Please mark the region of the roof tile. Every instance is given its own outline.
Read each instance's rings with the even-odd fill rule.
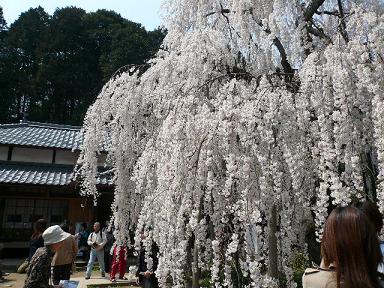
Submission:
[[[83,138],[80,126],[75,126],[52,124],[24,121],[17,124],[0,124],[0,144],[11,145],[17,145],[34,146],[52,148],[58,148],[76,150],[80,149]]]
[[[41,185],[62,186],[69,185],[73,179],[73,166],[67,165],[44,165],[15,162],[0,161],[0,183],[5,184],[30,184]],[[102,174],[97,178],[96,183],[102,185],[113,185],[113,181],[111,175],[106,174]]]

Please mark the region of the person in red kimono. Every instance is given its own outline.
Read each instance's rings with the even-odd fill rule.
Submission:
[[[116,282],[116,278],[115,277],[117,273],[118,271],[119,273],[119,279],[128,280],[124,276],[126,269],[126,264],[127,254],[128,250],[126,245],[120,245],[114,244],[113,249],[113,256],[110,274],[110,278],[111,282]]]

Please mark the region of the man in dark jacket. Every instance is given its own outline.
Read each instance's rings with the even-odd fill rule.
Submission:
[[[138,268],[137,275],[139,283],[143,288],[158,288],[158,281],[155,275],[155,272],[157,268],[158,264],[158,257],[157,255],[159,251],[158,247],[155,242],[152,245],[151,253],[150,257],[152,258],[153,262],[152,268],[150,269],[147,268],[147,264],[145,260],[145,250],[143,246],[141,249],[138,258]]]

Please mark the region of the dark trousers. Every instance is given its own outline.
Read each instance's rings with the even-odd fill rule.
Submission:
[[[110,249],[105,249],[104,256],[105,268],[105,272],[109,273],[110,271],[111,264],[112,260],[112,255],[110,255]]]
[[[61,279],[62,280],[70,280],[70,273],[72,266],[72,264],[67,264],[63,265],[60,265],[52,266],[52,280],[54,285],[58,285]]]
[[[146,288],[158,288],[157,282],[156,284],[153,280],[152,282],[151,279],[145,278],[144,278],[142,283],[141,281],[141,287]]]
[[[139,275],[139,283],[142,288],[157,288],[159,287],[157,278],[156,278],[154,274],[152,274],[149,278],[145,278],[143,275]]]

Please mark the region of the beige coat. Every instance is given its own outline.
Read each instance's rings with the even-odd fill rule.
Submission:
[[[336,282],[336,275],[335,271],[328,270],[319,268],[309,268],[305,270],[305,271],[302,278],[303,288],[335,288],[337,287]]]
[[[63,244],[55,254],[52,260],[51,266],[55,266],[62,265],[71,264],[74,262],[78,251],[77,242],[74,236],[72,235],[71,235],[63,241]]]
[[[310,268],[306,269],[304,273],[302,278],[303,288],[335,288],[337,287],[336,280],[336,272],[333,270],[326,269],[318,267],[314,268]],[[380,287],[384,287],[384,281],[380,278],[379,281]]]

